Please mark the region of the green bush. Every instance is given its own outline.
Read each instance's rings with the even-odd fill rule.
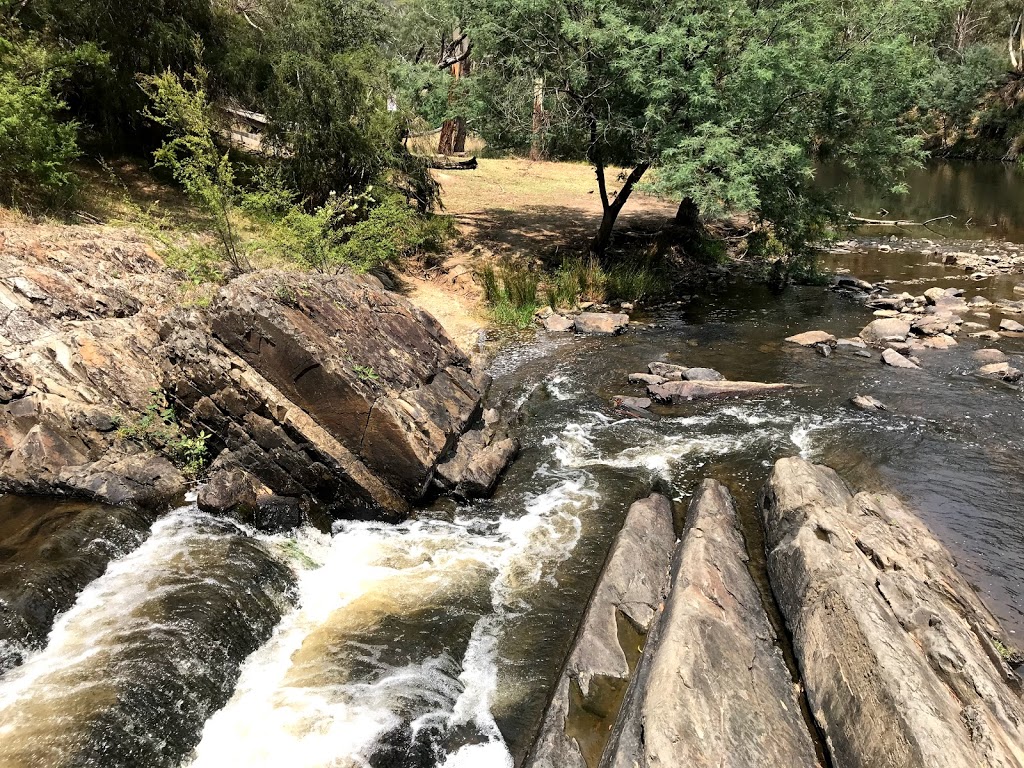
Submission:
[[[483,287],[485,299],[491,306],[492,317],[497,325],[519,328],[526,328],[532,323],[537,307],[539,279],[536,273],[521,267],[507,266],[498,272],[489,264],[481,269],[478,275]]]
[[[184,246],[169,246],[164,254],[164,260],[167,265],[184,273],[189,282],[198,285],[223,282],[224,276],[220,269],[222,262],[221,254],[217,250],[202,242],[194,242]]]
[[[69,192],[75,179],[69,165],[79,154],[77,143],[78,123],[61,119],[65,105],[53,92],[51,83],[54,74],[40,50],[28,44],[17,45],[0,36],[0,202],[17,206],[50,205]]]
[[[555,308],[562,306],[573,307],[580,301],[605,301],[608,277],[600,262],[593,258],[584,259],[574,257],[564,260],[547,284],[545,294],[549,305]]]
[[[179,468],[186,477],[195,478],[201,474],[208,461],[207,442],[211,436],[203,431],[193,435],[186,433],[179,423],[163,392],[155,389],[151,391],[152,398],[142,414],[131,421],[122,419],[115,434],[120,438],[136,440],[146,444],[166,457]]]
[[[606,294],[608,300],[615,300],[637,302],[666,295],[670,290],[670,284],[666,275],[649,261],[637,259],[615,264],[607,273]]]

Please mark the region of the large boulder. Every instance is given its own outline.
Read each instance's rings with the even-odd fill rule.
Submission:
[[[869,344],[881,344],[887,341],[897,340],[902,341],[911,333],[911,324],[901,318],[882,318],[870,322],[860,333],[860,338]]]
[[[583,334],[616,335],[625,331],[629,323],[629,315],[619,313],[583,312],[575,317],[575,331]]]
[[[671,502],[663,496],[655,494],[632,505],[616,538],[584,616],[573,647],[557,683],[540,728],[539,734],[525,763],[530,768],[589,768],[598,764],[609,731],[618,713],[618,704],[632,672],[636,651],[632,644],[642,640],[655,621],[668,586],[670,562],[675,543]],[[622,638],[630,635],[639,636],[624,648]]]
[[[834,471],[794,457],[777,461],[761,497],[771,585],[791,636],[811,711],[824,737],[834,765],[869,768],[970,768],[1020,765],[1024,749],[1024,708],[1015,687],[1020,683],[999,653],[1009,642],[994,618],[956,571],[952,557],[922,524],[893,495],[866,493],[852,494]]]
[[[815,747],[802,716],[797,692],[748,567],[748,555],[738,528],[735,506],[726,488],[712,480],[705,480],[691,502],[682,541],[673,563],[671,590],[656,629],[650,633],[602,764],[608,768],[657,768],[673,766],[784,766],[791,768],[819,766]]]

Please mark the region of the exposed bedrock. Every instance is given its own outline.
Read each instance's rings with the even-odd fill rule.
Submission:
[[[996,621],[955,569],[954,560],[925,527],[894,496],[864,492],[853,495],[833,470],[794,457],[778,461],[761,496],[770,579],[780,608],[790,630],[811,711],[826,740],[835,765],[869,768],[900,767],[958,768],[1024,766],[1024,715],[1016,676],[1003,659],[1007,641]]]
[[[195,426],[213,434],[228,452],[217,460],[224,473],[242,468],[275,495],[297,498],[337,515],[398,518],[435,487],[468,496],[489,492],[518,447],[498,423],[483,424],[480,405],[489,383],[487,376],[473,371],[467,359],[433,319],[401,298],[383,291],[373,278],[316,276],[274,271],[244,275],[223,289],[210,315],[213,328],[207,329],[205,313],[178,313],[161,325],[164,386]],[[231,485],[215,475],[212,481],[222,486],[221,499],[231,501]],[[237,488],[240,501],[249,498],[251,485],[247,480]],[[460,437],[469,447],[460,452]]]
[[[435,320],[370,277],[317,275],[270,271],[241,275],[222,289],[209,310],[181,310],[177,277],[144,242],[126,235],[68,228],[55,236],[24,228],[0,231],[0,492],[64,495],[143,507],[167,507],[188,487],[169,441],[156,430],[145,431],[147,414],[163,408],[154,392],[167,391],[186,434],[205,430],[224,474],[218,481],[217,504],[230,506],[233,494],[244,502],[257,486],[256,508],[273,505],[272,518],[289,519],[319,510],[344,515],[398,518],[430,492],[440,491],[470,496],[489,492],[518,447],[499,422],[483,423],[480,406],[489,378],[476,371]],[[230,483],[241,476],[233,470],[245,470],[255,482]],[[468,431],[468,448],[459,451],[459,438]]]
[[[675,543],[671,502],[663,496],[655,494],[633,504],[615,540],[547,709],[538,737],[525,763],[532,768],[595,768],[604,748],[605,742],[639,654],[638,650],[656,618],[668,585],[670,562]]]
[[[724,485],[705,479],[690,504],[682,540],[673,562],[671,588],[662,617],[649,637],[601,766],[608,768],[667,768],[677,766],[710,766],[734,768],[818,766],[818,757],[800,708],[798,694],[748,568],[745,545],[739,531],[733,500]]]

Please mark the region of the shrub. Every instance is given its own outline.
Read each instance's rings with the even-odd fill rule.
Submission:
[[[665,274],[648,261],[642,260],[633,260],[615,264],[607,273],[606,294],[608,299],[634,302],[659,297],[668,293],[670,289],[669,281]]]
[[[224,276],[220,270],[221,262],[221,256],[215,249],[202,242],[194,242],[184,246],[171,246],[164,252],[164,260],[167,265],[184,273],[189,282],[198,285],[223,282]]]
[[[203,431],[193,435],[186,433],[177,420],[175,413],[160,390],[152,390],[152,399],[143,412],[133,421],[121,420],[116,433],[121,439],[133,439],[145,443],[165,456],[180,469],[185,476],[192,478],[198,477],[206,465],[208,459],[207,442],[211,436]]]
[[[522,267],[507,266],[500,270],[500,276],[493,266],[488,265],[480,270],[478,274],[483,288],[486,301],[491,305],[492,316],[497,325],[525,328],[531,324],[537,308],[537,303],[539,280],[535,273]]]
[[[74,177],[69,165],[79,154],[77,143],[78,124],[72,121],[61,121],[65,104],[52,93],[51,80],[53,75],[44,56],[38,50],[27,45],[16,45],[0,36],[0,202],[24,207],[35,203],[50,204],[73,186]]]

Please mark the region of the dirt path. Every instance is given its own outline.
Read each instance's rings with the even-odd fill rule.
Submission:
[[[563,252],[584,252],[599,224],[602,211],[594,171],[584,163],[534,162],[523,159],[483,159],[476,170],[434,172],[441,186],[445,212],[455,217],[462,240],[443,263],[420,274],[403,274],[410,300],[435,316],[468,353],[477,346],[481,330],[487,328],[489,321],[473,273],[482,265],[511,259],[535,263],[548,262]],[[620,229],[656,229],[675,213],[676,204],[642,193],[634,193],[617,222]],[[608,172],[612,191],[619,187],[617,173]]]

